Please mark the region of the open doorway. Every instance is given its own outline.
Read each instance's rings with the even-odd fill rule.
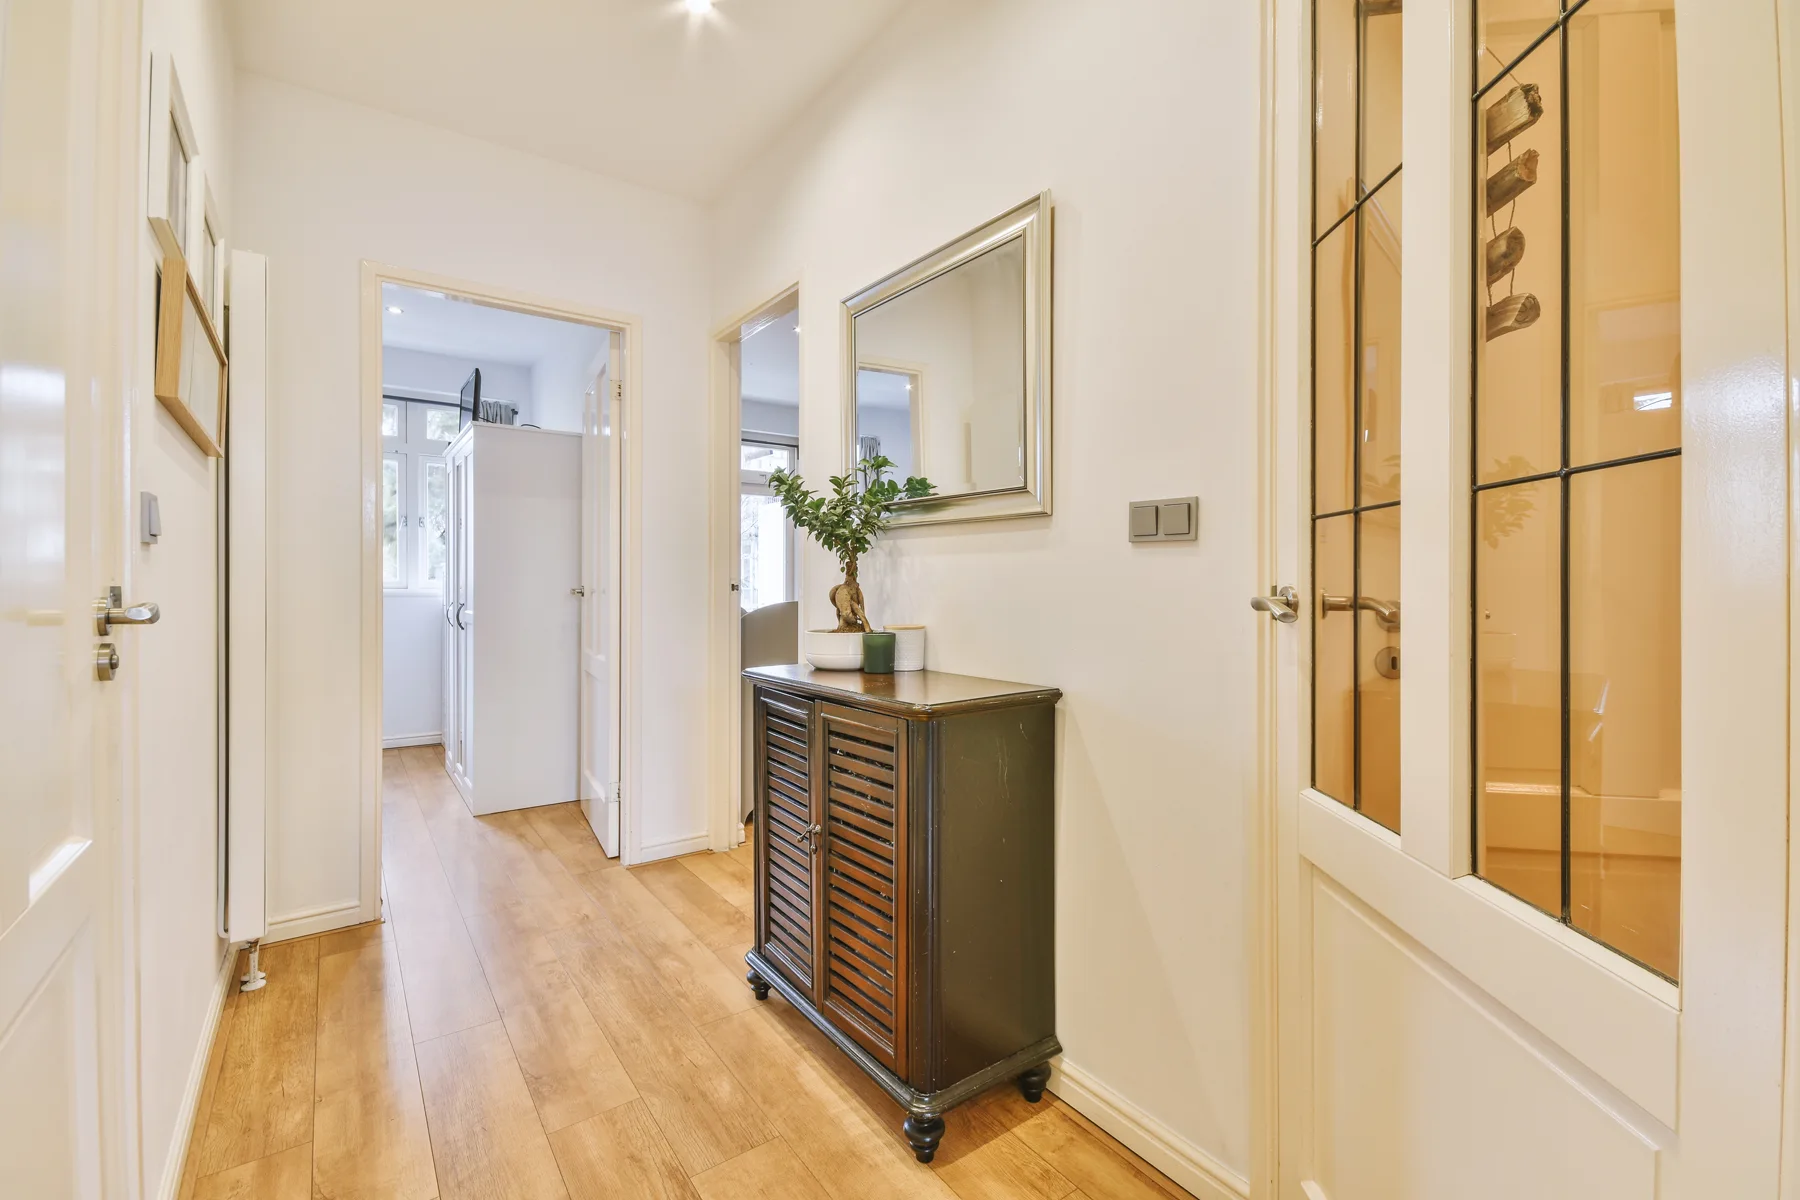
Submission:
[[[730,720],[737,752],[731,795],[733,825],[741,829],[753,814],[749,691],[739,675],[744,667],[797,662],[801,576],[801,547],[794,528],[781,509],[768,483],[775,469],[800,469],[800,327],[798,289],[792,289],[716,335],[718,344],[729,367],[721,400],[737,436],[730,461],[719,464],[735,485],[736,536],[731,571],[733,599]]]
[[[374,467],[374,567],[380,724],[368,738],[378,774],[383,749],[426,746],[473,815],[576,804],[609,858],[627,845],[628,716],[624,626],[629,518],[626,487],[627,363],[636,338],[637,322],[371,267],[366,281],[377,368],[365,376],[371,426],[381,451],[364,468]]]

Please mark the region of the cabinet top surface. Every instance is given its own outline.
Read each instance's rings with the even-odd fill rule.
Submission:
[[[820,671],[803,664],[751,667],[743,673],[750,680],[829,699],[840,698],[848,702],[920,715],[971,708],[1002,707],[1033,702],[1056,702],[1061,696],[1060,689],[932,671],[897,672],[890,674],[870,674],[857,671]]]

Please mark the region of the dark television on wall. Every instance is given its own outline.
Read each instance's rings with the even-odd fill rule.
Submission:
[[[459,429],[466,428],[479,418],[481,403],[481,371],[476,367],[471,373],[460,390],[459,399]]]

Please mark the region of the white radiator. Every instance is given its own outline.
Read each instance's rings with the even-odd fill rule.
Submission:
[[[267,685],[268,613],[267,376],[267,259],[260,254],[231,250],[227,275],[229,377],[224,468],[227,505],[226,663],[224,796],[221,836],[223,850],[219,894],[221,936],[234,943],[257,941],[267,933],[267,806],[270,790],[271,749]]]

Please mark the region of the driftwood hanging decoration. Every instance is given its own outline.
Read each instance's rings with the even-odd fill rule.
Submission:
[[[1538,181],[1539,151],[1528,150],[1511,160],[1486,182],[1487,215],[1492,216],[1515,200]]]
[[[1485,116],[1487,151],[1491,156],[1539,120],[1544,112],[1541,90],[1536,84],[1522,84],[1503,95],[1487,109]]]
[[[1486,340],[1491,341],[1505,334],[1527,328],[1536,322],[1541,315],[1541,304],[1535,296],[1527,293],[1522,293],[1506,297],[1489,305],[1486,315]]]
[[[1510,227],[1488,242],[1485,249],[1487,284],[1492,285],[1513,271],[1524,257],[1526,245],[1524,234],[1515,227]]]

